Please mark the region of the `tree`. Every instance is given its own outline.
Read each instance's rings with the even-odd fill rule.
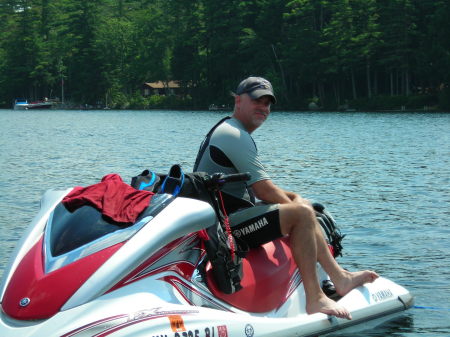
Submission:
[[[323,31],[327,18],[327,1],[292,0],[287,3],[284,15],[284,23],[283,32],[286,37],[283,42],[285,46],[284,49],[285,66],[288,70],[288,83],[296,104],[301,104],[301,98],[305,100],[314,96],[321,96],[321,100],[324,101],[324,86],[325,73],[320,61],[326,54],[326,47],[321,43]],[[330,71],[335,73],[336,69]]]
[[[253,2],[243,2],[241,7],[242,19],[241,17],[242,27],[239,37],[239,48],[237,52],[241,57],[239,64],[242,73],[241,77],[248,75],[260,75],[270,78],[274,88],[280,92],[278,103],[287,103],[289,99],[287,80],[287,76],[285,72],[285,50],[283,40],[283,14],[285,10],[285,1],[277,0],[258,0]]]
[[[416,3],[418,13],[422,14],[416,18],[417,24],[417,36],[414,42],[416,47],[417,61],[417,77],[416,81],[421,88],[426,87],[435,88],[443,85],[450,84],[450,42],[448,37],[450,33],[450,21],[448,20],[450,13],[450,2],[443,0],[433,1],[425,0]]]
[[[99,10],[104,1],[100,0],[96,1],[82,0],[76,0],[74,1],[68,1],[66,9],[67,13],[67,22],[62,32],[66,37],[66,41],[65,45],[69,48],[66,61],[67,65],[67,85],[72,99],[79,102],[93,104],[101,97],[103,97],[104,89],[97,84],[102,83],[100,72],[100,61],[97,53],[95,44],[99,18]],[[70,44],[67,40],[70,39]]]
[[[135,17],[133,24],[135,33],[132,42],[135,49],[134,59],[130,68],[131,73],[137,85],[141,85],[145,80],[166,80],[170,78],[170,60],[172,51],[171,47],[170,32],[168,25],[169,18],[164,14],[163,0],[156,0],[142,7],[134,13]]]
[[[170,61],[171,79],[179,80],[185,91],[194,94],[190,90],[194,88],[200,88],[206,84],[206,69],[205,65],[206,55],[206,49],[204,36],[205,32],[203,17],[203,2],[198,0],[194,1],[175,0],[168,3],[166,9],[166,13],[171,13],[168,25],[172,42],[171,46],[172,52]],[[200,105],[205,103],[196,101],[196,104]]]
[[[344,1],[329,3],[328,6],[331,16],[329,21],[323,30],[323,40],[322,45],[327,48],[327,52],[321,60],[325,67],[327,73],[333,74],[340,76],[347,77],[346,74],[350,74],[352,98],[356,99],[358,95],[357,90],[357,73],[359,72],[362,62],[361,55],[358,49],[358,41],[359,30],[356,13],[349,0]]]
[[[115,95],[124,102],[137,95],[143,81],[180,80],[185,92],[191,94],[196,106],[229,101],[229,91],[234,89],[238,81],[249,75],[268,76],[278,93],[279,107],[304,107],[317,96],[322,104],[331,108],[341,104],[344,99],[369,99],[377,95],[408,95],[419,88],[444,88],[450,80],[450,43],[448,37],[450,30],[450,3],[445,0],[250,0],[246,1],[230,0],[224,5],[223,1],[213,0],[0,0],[0,102],[9,106],[11,100],[20,96],[31,99],[62,95],[62,88],[73,104],[88,103],[93,104]]]
[[[416,25],[414,12],[415,8],[410,0],[380,0],[379,5],[381,36],[383,43],[379,51],[379,63],[385,70],[388,75],[389,89],[390,96],[401,94],[409,95],[410,85],[410,72],[411,66],[414,62],[414,56],[417,51],[417,47],[414,42],[414,38],[416,35]]]
[[[3,44],[4,52],[3,71],[4,80],[7,84],[4,90],[6,90],[6,96],[12,99],[16,96],[27,97],[35,97],[36,93],[34,90],[36,84],[31,75],[39,55],[39,38],[37,34],[36,15],[36,11],[33,7],[32,1],[10,1],[9,4],[3,3],[2,7],[6,9],[10,16],[9,20],[4,23]]]
[[[353,51],[362,58],[366,68],[366,80],[367,96],[370,100],[372,96],[372,88],[373,84],[371,80],[372,65],[375,61],[373,59],[380,45],[381,31],[380,33],[378,21],[379,15],[377,9],[375,0],[366,0],[362,1],[355,1],[353,9],[353,18],[356,28],[355,34],[352,38],[354,45]]]

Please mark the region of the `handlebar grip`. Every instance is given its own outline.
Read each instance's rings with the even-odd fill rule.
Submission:
[[[222,183],[232,182],[247,181],[251,179],[251,175],[248,173],[238,173],[234,174],[222,175],[219,179],[221,182]]]
[[[221,173],[216,173],[204,179],[205,185],[206,187],[211,190],[219,189],[225,185],[226,183],[233,182],[247,181],[247,180],[251,179],[251,175],[248,173],[225,174]]]

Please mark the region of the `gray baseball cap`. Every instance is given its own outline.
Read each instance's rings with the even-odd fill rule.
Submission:
[[[270,96],[272,103],[275,104],[276,102],[276,98],[273,92],[272,84],[267,80],[261,77],[248,77],[241,82],[237,88],[236,92],[237,96],[245,93],[249,95],[253,99],[257,99],[265,95]]]

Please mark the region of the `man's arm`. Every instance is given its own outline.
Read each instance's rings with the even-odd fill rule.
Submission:
[[[303,200],[298,194],[292,192],[286,191],[280,188],[271,181],[273,180],[265,179],[267,180],[262,180],[255,183],[251,185],[253,192],[257,198],[265,202],[270,203],[279,203],[281,204],[293,202],[299,202]]]

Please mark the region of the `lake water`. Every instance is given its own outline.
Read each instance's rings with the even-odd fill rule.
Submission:
[[[345,113],[273,112],[266,124],[253,134],[267,169],[275,182],[284,188],[301,193],[304,197],[324,203],[333,214],[346,236],[344,240],[344,256],[338,261],[350,270],[370,268],[408,288],[415,296],[416,306],[392,323],[371,331],[364,336],[449,336],[450,330],[450,113]],[[40,196],[48,189],[61,189],[78,185],[85,186],[98,182],[106,173],[119,173],[126,182],[146,168],[166,173],[174,162],[181,164],[185,171],[191,171],[199,143],[210,127],[227,113],[199,111],[26,111],[0,110],[0,276],[19,237],[38,209]]]

